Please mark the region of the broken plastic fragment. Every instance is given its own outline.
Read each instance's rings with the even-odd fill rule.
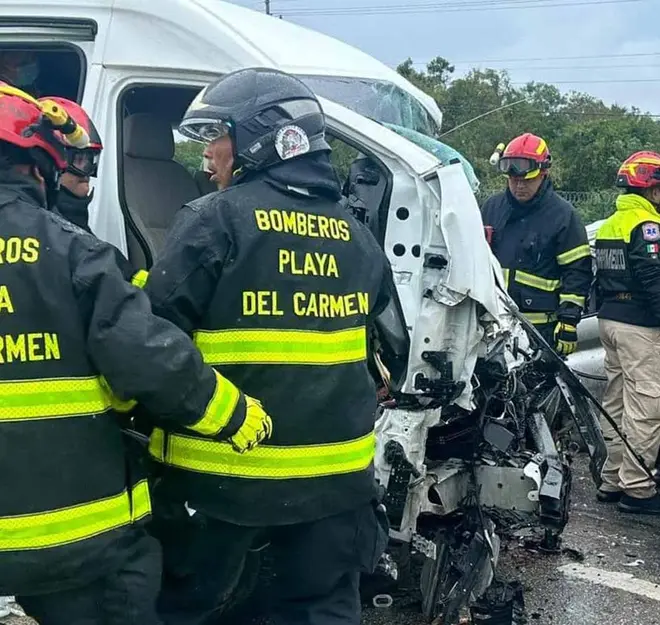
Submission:
[[[17,616],[22,617],[26,615],[22,608],[17,604],[14,596],[5,596],[0,598],[0,619],[9,616]]]
[[[381,594],[374,596],[372,600],[374,607],[384,609],[390,608],[393,604],[393,599],[391,595],[387,594]]]

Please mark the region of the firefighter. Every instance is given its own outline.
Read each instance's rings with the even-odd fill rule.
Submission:
[[[171,323],[152,315],[146,294],[126,281],[116,262],[116,250],[50,211],[60,173],[67,169],[67,150],[60,137],[82,149],[88,141],[86,134],[56,102],[39,101],[3,82],[0,86],[0,402],[0,473],[4,484],[0,491],[0,595],[16,595],[25,609],[43,625],[86,625],[90,623],[160,624],[155,608],[161,577],[160,546],[143,528],[151,509],[148,485],[138,466],[129,464],[114,408],[125,410],[138,401],[168,422],[177,423],[211,440],[228,438],[239,452],[254,446],[270,432],[270,423],[262,408],[206,364],[189,338]]]
[[[90,192],[90,178],[97,176],[100,158],[103,147],[99,133],[85,110],[75,102],[64,98],[53,97],[51,98],[42,98],[41,101],[51,101],[60,106],[78,125],[84,129],[89,139],[88,145],[82,149],[71,146],[66,147],[68,167],[66,171],[60,175],[60,183],[55,206],[53,210],[75,225],[92,234],[89,224],[89,205],[93,198],[93,190]],[[148,271],[140,269],[135,269],[126,257],[117,250],[117,262],[126,279],[132,281],[135,286],[143,287],[148,277]]]
[[[547,144],[542,138],[526,133],[512,140],[506,147],[501,157],[496,160],[499,171],[508,177],[508,187],[506,191],[489,198],[482,207],[483,224],[491,230],[490,239],[493,252],[502,266],[509,294],[520,309],[548,343],[565,357],[577,349],[577,326],[585,309],[593,275],[590,249],[585,228],[575,209],[555,192],[549,176],[551,157]]]
[[[660,329],[660,154],[652,152],[638,152],[629,157],[619,169],[616,185],[625,191],[617,199],[615,213],[599,228],[596,238],[597,290],[602,304],[598,314],[600,335],[605,352],[605,365],[607,381],[603,405],[621,427],[631,445],[644,459],[648,466],[654,467],[660,447]],[[602,482],[597,499],[606,502],[617,502],[622,512],[660,514],[660,499],[654,482],[636,460],[610,426],[605,425],[603,433],[608,446],[608,457],[602,471]]]
[[[89,138],[89,145],[83,149],[71,147],[67,150],[68,167],[65,173],[60,177],[60,187],[57,200],[57,211],[68,220],[86,231],[91,232],[89,225],[89,205],[93,198],[93,190],[90,191],[90,179],[97,176],[100,157],[103,147],[99,133],[90,118],[81,106],[70,100],[57,97],[48,98],[61,106],[75,122],[79,124],[86,132]]]
[[[234,458],[225,445],[155,429],[150,447],[153,457],[164,465],[159,497],[189,511],[160,520],[166,570],[160,611],[167,624],[200,623],[235,586],[249,550],[262,535],[272,542],[276,603],[271,612],[279,625],[357,625],[360,621],[359,572],[373,571],[388,539],[379,519],[374,469],[376,389],[367,367],[367,323],[388,305],[392,272],[386,257],[369,231],[342,207],[339,181],[329,159],[330,148],[325,139],[325,118],[317,98],[299,79],[273,69],[252,68],[231,73],[205,88],[191,104],[179,128],[184,136],[213,145],[213,175],[223,190],[193,201],[180,211],[159,259],[152,268],[146,287],[154,311],[192,334],[205,359],[230,380],[261,397],[273,418],[274,432],[269,444],[244,457]]]

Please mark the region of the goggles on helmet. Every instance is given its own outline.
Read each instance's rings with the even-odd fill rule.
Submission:
[[[69,163],[67,169],[68,172],[80,177],[96,177],[98,172],[98,166],[100,159],[100,151],[87,149],[85,150],[69,150]]]
[[[230,134],[232,126],[231,122],[220,120],[214,120],[201,118],[193,119],[184,120],[179,127],[179,132],[183,135],[193,140],[204,143],[209,143],[222,138]]]
[[[502,157],[497,164],[499,171],[508,176],[517,177],[523,177],[528,175],[541,169],[541,164],[534,160],[535,159],[520,157]]]

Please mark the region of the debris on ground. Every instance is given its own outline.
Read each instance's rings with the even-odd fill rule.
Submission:
[[[517,581],[508,582],[496,580],[491,585],[483,597],[471,606],[471,620],[474,625],[486,624],[491,625],[525,625],[527,621],[525,614],[525,609],[522,584]]]

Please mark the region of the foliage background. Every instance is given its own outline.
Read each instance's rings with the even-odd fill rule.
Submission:
[[[514,87],[507,72],[490,69],[474,69],[462,78],[454,78],[454,68],[448,60],[438,56],[422,71],[416,70],[410,58],[398,66],[398,72],[435,98],[444,116],[442,134],[450,132],[440,139],[461,152],[473,165],[482,185],[480,195],[485,197],[504,188],[504,181],[487,162],[495,146],[525,132],[531,132],[546,138],[553,156],[552,178],[557,189],[575,205],[586,223],[604,218],[612,212],[616,192],[613,186],[617,171],[622,161],[638,150],[660,150],[660,122],[656,116],[614,105],[609,106],[589,94],[576,92],[563,93],[553,84],[533,82],[519,88]],[[451,132],[458,125],[485,113],[514,102],[518,103]]]
[[[504,188],[504,180],[487,161],[497,145],[525,132],[531,132],[546,138],[553,156],[552,176],[557,190],[576,206],[586,224],[603,218],[612,213],[616,192],[613,186],[619,164],[634,152],[645,149],[660,151],[660,119],[639,110],[610,105],[588,94],[576,92],[563,93],[553,84],[533,82],[521,87],[514,87],[507,72],[493,69],[474,69],[461,78],[454,78],[454,66],[444,57],[436,57],[422,71],[415,69],[411,58],[398,65],[397,71],[436,100],[444,116],[440,139],[460,152],[471,162],[481,183],[480,200]],[[195,142],[185,141],[176,144],[176,158],[192,172],[200,168],[202,147]],[[342,175],[358,153],[347,145],[333,141],[333,160]],[[480,115],[509,104],[513,105],[452,131],[457,126]]]

